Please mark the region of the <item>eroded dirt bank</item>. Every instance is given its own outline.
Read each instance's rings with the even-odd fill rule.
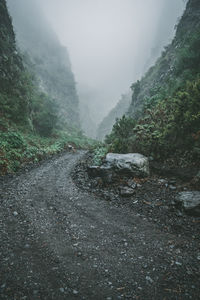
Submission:
[[[65,154],[48,162],[44,162],[41,166],[13,178],[2,180],[0,184],[1,189],[0,208],[0,256],[1,260],[0,271],[0,299],[30,300],[73,299],[167,299],[199,299],[200,285],[200,260],[199,237],[191,232],[187,234],[181,231],[164,231],[152,218],[152,221],[143,214],[136,211],[129,205],[116,205],[111,201],[106,201],[100,196],[90,191],[84,190],[77,187],[71,177],[71,173],[78,161],[83,157],[84,153],[80,152],[75,154]],[[196,226],[200,226],[196,218]],[[141,198],[145,196],[141,193]]]

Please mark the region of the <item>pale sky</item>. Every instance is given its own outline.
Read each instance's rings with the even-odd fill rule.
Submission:
[[[62,44],[66,46],[70,55],[72,67],[77,84],[80,100],[88,103],[96,121],[99,122],[102,118],[117,102],[120,98],[121,94],[127,91],[132,83],[140,78],[150,57],[151,51],[158,34],[159,27],[166,23],[167,29],[166,36],[161,36],[161,43],[165,46],[173,35],[173,29],[179,15],[181,15],[184,7],[183,0],[58,0],[39,0],[40,5],[58,36]]]

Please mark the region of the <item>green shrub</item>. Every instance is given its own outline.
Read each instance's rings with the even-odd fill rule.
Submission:
[[[200,46],[200,30],[197,30],[195,33],[187,37],[185,41],[184,40],[184,44],[177,52],[177,58],[175,66],[175,72],[176,76],[182,74],[182,77],[191,80],[191,77],[199,73],[200,71],[200,50],[199,52]]]
[[[97,166],[101,165],[103,158],[105,157],[108,152],[108,148],[105,146],[101,146],[97,147],[94,151],[93,162],[93,164]]]
[[[130,148],[130,139],[133,138],[133,130],[136,124],[136,121],[129,117],[127,117],[124,115],[121,119],[117,119],[116,122],[113,127],[112,131],[110,135],[106,136],[105,142],[108,144],[112,144],[110,148],[111,151],[123,153],[129,152]]]
[[[31,119],[34,127],[37,133],[38,133],[42,136],[50,136],[53,130],[56,126],[57,120],[58,119],[57,114],[57,106],[56,106],[54,101],[48,97],[43,93],[40,93],[40,94],[35,91],[34,97],[32,99],[31,108],[30,106],[31,112]]]
[[[169,98],[159,100],[159,93],[154,103],[146,107],[143,113],[143,117],[136,121],[128,117],[124,117],[116,122],[110,135],[106,138],[106,142],[110,144],[110,149],[115,152],[125,153],[126,152],[140,152],[146,155],[151,155],[157,158],[165,158],[175,154],[178,151],[183,153],[188,151],[192,153],[195,158],[199,157],[200,141],[200,79],[198,78],[195,80],[187,83],[183,89],[177,91]]]

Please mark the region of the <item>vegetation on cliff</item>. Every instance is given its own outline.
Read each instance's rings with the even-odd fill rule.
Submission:
[[[113,127],[112,133],[106,138],[106,142],[110,144],[110,150],[117,152],[140,152],[146,155],[161,159],[165,159],[169,157],[186,157],[190,160],[199,160],[200,156],[200,55],[200,2],[197,0],[189,0],[185,11],[178,25],[175,37],[171,44],[165,48],[161,56],[156,63],[146,74],[143,78],[132,85],[133,94],[132,98],[132,102],[127,115],[118,120]]]
[[[65,125],[62,129],[58,120],[58,106],[51,95],[41,89],[37,77],[28,70],[24,57],[19,54],[16,46],[15,37],[10,16],[9,16],[5,0],[1,0],[0,3],[0,174],[16,171],[19,167],[24,165],[29,162],[36,162],[50,154],[54,154],[59,152],[66,148],[69,143],[81,147],[87,147],[94,142],[84,137],[79,128],[72,125]]]
[[[79,101],[76,89],[76,85],[73,73],[71,69],[71,64],[67,49],[61,45],[59,40],[38,4],[37,1],[32,0],[28,1],[24,0],[7,0],[9,11],[12,17],[14,29],[16,33],[17,46],[20,48],[20,52],[23,53],[23,62],[29,72],[33,73],[37,82],[39,89],[50,97],[57,106],[56,114],[58,117],[57,123],[63,128],[69,128],[70,125],[80,129],[79,106]]]

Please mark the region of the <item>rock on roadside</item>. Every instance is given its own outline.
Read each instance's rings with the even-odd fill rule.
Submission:
[[[119,188],[120,195],[123,197],[130,197],[135,194],[135,190],[129,187],[127,187],[123,186]]]
[[[115,181],[118,176],[123,175],[129,176],[144,177],[149,175],[150,174],[149,167],[149,159],[141,154],[135,153],[124,154],[108,153],[105,158],[104,163],[100,166],[88,166],[87,170],[89,177],[94,178],[94,177],[98,177],[102,178],[103,182],[107,183],[111,183]],[[130,186],[128,186],[132,188],[134,187]]]
[[[102,182],[112,183],[114,175],[114,173],[111,167],[109,166],[88,166],[87,170],[89,177],[93,178],[95,177],[99,177],[104,181]]]
[[[149,167],[149,162],[148,158],[138,153],[119,154],[115,153],[108,153],[105,159],[105,163],[107,166],[111,166],[115,171],[116,172],[122,173],[129,174],[133,176],[143,176],[141,177],[147,176],[150,174]]]
[[[176,200],[177,203],[182,206],[186,213],[197,216],[200,216],[200,192],[198,191],[184,191],[186,192],[181,192],[177,195]]]

